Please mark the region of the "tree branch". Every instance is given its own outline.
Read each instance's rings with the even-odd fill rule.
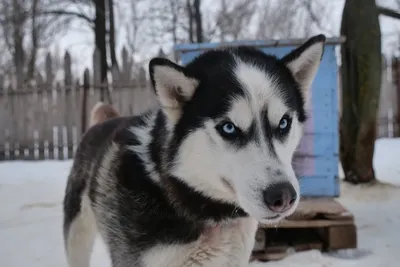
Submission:
[[[88,16],[84,14],[66,10],[50,10],[46,11],[43,11],[39,14],[44,15],[48,15],[67,16],[73,16],[81,19],[86,21],[87,22],[88,22],[92,27],[94,23],[94,19],[89,17]]]
[[[390,17],[396,19],[400,19],[400,13],[392,9],[387,8],[385,7],[377,6],[378,12],[382,15]]]

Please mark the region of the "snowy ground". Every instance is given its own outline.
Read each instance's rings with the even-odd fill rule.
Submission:
[[[61,203],[64,191],[66,177],[72,161],[60,162],[56,161],[48,162],[14,162],[0,163],[0,201],[1,205],[0,224],[0,267],[66,267],[62,242],[61,213]],[[384,139],[377,141],[374,163],[377,175],[384,184],[380,184],[373,187],[367,186],[353,186],[342,184],[341,196],[339,200],[355,215],[358,228],[359,249],[350,251],[344,251],[334,254],[322,254],[318,251],[310,251],[293,255],[282,261],[266,263],[252,263],[250,267],[351,267],[355,266],[370,267],[398,267],[400,260],[400,209],[398,204],[400,200],[400,185],[400,139],[393,140]],[[109,266],[109,261],[101,240],[96,243],[92,262],[92,266],[103,267]]]

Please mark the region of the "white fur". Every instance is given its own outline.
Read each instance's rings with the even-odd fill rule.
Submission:
[[[186,99],[190,98],[193,94],[198,84],[197,80],[193,78],[185,76],[183,73],[170,66],[164,65],[159,66],[155,66],[153,76],[155,84],[155,89],[161,105],[165,113],[172,122],[176,122],[179,118],[181,114],[181,110],[180,109],[181,105],[174,96],[178,94],[182,96]]]
[[[68,237],[66,246],[67,248],[67,259],[70,267],[90,267],[90,260],[94,243],[98,230],[103,231],[105,229],[98,229],[91,203],[86,190],[82,196],[81,209],[79,213],[74,220],[73,220],[69,229]],[[114,190],[114,183],[116,182],[108,178],[109,174],[113,167],[112,162],[119,148],[117,144],[112,143],[107,152],[106,152],[98,170],[99,179],[98,180],[99,184],[98,189],[100,194],[113,195],[109,193]],[[111,217],[116,215],[106,206],[100,207],[95,207],[98,214],[96,215],[103,217]],[[102,227],[108,227],[109,232],[114,230],[112,225]]]
[[[154,181],[158,182],[160,181],[160,177],[159,173],[155,170],[155,163],[151,159],[149,148],[149,145],[152,140],[151,130],[153,129],[155,122],[156,112],[151,112],[153,113],[148,114],[146,118],[146,122],[145,126],[139,127],[135,126],[130,128],[130,131],[135,135],[137,139],[140,144],[138,145],[128,146],[127,148],[137,153],[143,162],[144,166],[146,170]]]
[[[90,259],[97,231],[93,212],[90,206],[89,200],[86,195],[82,198],[81,210],[78,216],[73,220],[69,229],[68,237],[66,246],[67,254],[67,259],[69,266],[74,267],[90,267]]]
[[[247,266],[255,241],[254,236],[258,225],[257,221],[251,218],[241,218],[228,221],[217,226],[210,226],[209,230],[204,233],[198,240],[192,243],[183,245],[160,245],[153,248],[145,254],[142,261],[145,267],[161,266],[176,267],[239,267]]]
[[[323,51],[324,47],[324,42],[317,42],[310,46],[298,57],[291,61],[286,64],[293,74],[295,78],[300,85],[303,92],[303,96],[305,97],[306,105],[308,105],[310,100],[310,95],[308,92],[314,79],[317,72]]]

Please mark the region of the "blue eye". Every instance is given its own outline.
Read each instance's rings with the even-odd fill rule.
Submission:
[[[288,115],[284,115],[281,119],[277,128],[277,134],[280,135],[284,135],[288,133],[291,127],[292,120]]]
[[[216,128],[217,132],[224,138],[227,140],[236,140],[241,137],[241,132],[239,128],[235,126],[235,124],[229,121],[225,121],[217,125]]]
[[[222,129],[225,133],[231,135],[229,134],[234,134],[236,132],[236,128],[234,124],[229,122],[228,122],[224,124],[223,123]]]
[[[283,130],[289,125],[289,123],[287,119],[285,118],[283,118],[280,120],[279,127],[282,131]]]

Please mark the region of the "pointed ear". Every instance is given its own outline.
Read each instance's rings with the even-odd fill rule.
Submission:
[[[321,61],[324,50],[325,41],[326,39],[324,35],[318,35],[311,38],[306,42],[302,45],[291,52],[281,59],[284,64],[289,68],[298,84],[300,85],[303,96],[307,103],[309,95],[310,88],[314,79]]]
[[[153,58],[149,64],[149,70],[151,82],[163,110],[169,119],[174,123],[180,118],[182,107],[185,103],[191,99],[199,83],[198,79],[188,74],[187,70],[183,67],[178,65],[167,59],[163,58]]]

